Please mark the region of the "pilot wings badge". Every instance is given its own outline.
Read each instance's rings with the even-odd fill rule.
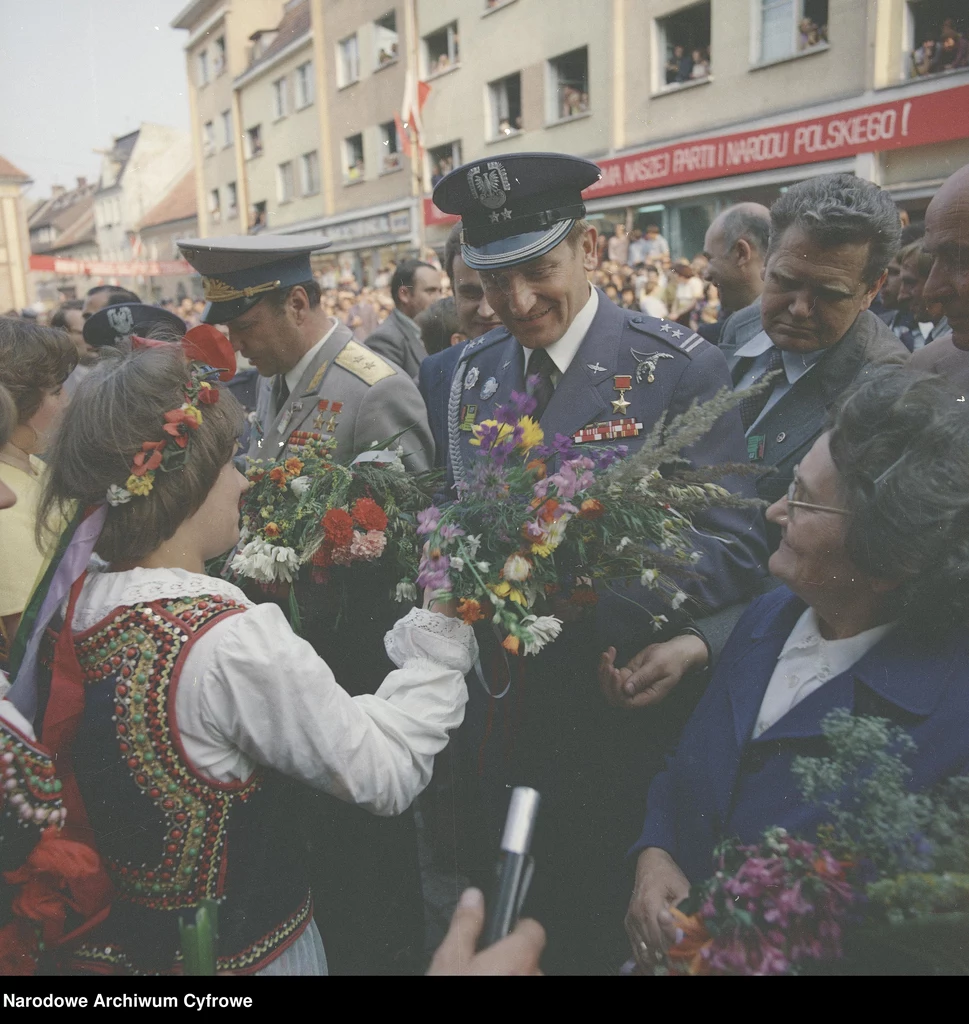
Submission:
[[[649,353],[642,353],[634,349],[630,349],[630,353],[637,362],[637,366],[635,378],[637,383],[641,383],[645,376],[648,383],[654,383],[657,366],[660,359],[674,359],[672,355],[657,352]]]
[[[469,170],[467,176],[469,187],[472,194],[489,210],[496,210],[502,207],[506,201],[506,195],[510,190],[511,186],[505,169],[501,161],[488,161],[482,171],[481,165],[476,165]]]
[[[132,334],[134,330],[134,325],[132,313],[126,306],[121,306],[116,308],[108,307],[106,311],[108,320],[112,329],[118,337],[119,340],[126,338]]]

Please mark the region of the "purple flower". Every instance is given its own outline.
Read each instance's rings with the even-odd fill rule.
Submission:
[[[448,557],[440,554],[426,556],[422,557],[417,583],[420,587],[434,591],[450,591],[451,585],[449,574],[450,561]]]
[[[420,535],[428,535],[433,533],[437,528],[439,524],[441,513],[434,505],[424,510],[418,512],[417,516],[418,524],[416,532]]]
[[[465,531],[455,524],[447,524],[440,526],[439,533],[440,537],[444,540],[450,540],[465,535]]]
[[[529,395],[513,391],[508,402],[498,407],[495,413],[495,417],[499,423],[511,425],[517,424],[518,420],[524,416],[529,415],[534,411],[537,405],[537,400]]]
[[[497,423],[484,423],[477,426],[475,431],[475,435],[480,441],[480,450],[483,452],[491,450],[497,441],[502,424]]]

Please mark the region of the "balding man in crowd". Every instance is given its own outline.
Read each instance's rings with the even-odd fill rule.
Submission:
[[[760,330],[758,300],[763,288],[763,272],[770,234],[770,210],[759,203],[745,202],[730,207],[719,214],[707,230],[704,242],[704,254],[709,262],[703,274],[705,279],[717,286],[721,304],[721,317],[716,323],[700,325],[698,332],[710,342],[717,343],[727,323],[731,322],[741,345]],[[746,315],[742,322],[736,319],[742,310]]]
[[[937,373],[945,377],[961,396],[969,393],[969,164],[949,177],[932,200],[927,211],[923,251],[934,259],[922,292],[923,302],[939,303],[952,332],[932,342],[914,354],[909,362],[910,367]]]
[[[766,388],[742,401],[741,412],[750,461],[762,472],[757,481],[760,497],[772,503],[786,493],[792,481],[794,468],[822,431],[829,410],[843,392],[877,365],[906,363],[909,353],[884,322],[867,309],[884,282],[887,265],[899,246],[901,224],[890,193],[849,173],[818,176],[791,187],[772,207],[770,240],[760,301],[759,330],[747,343],[737,344],[737,330],[728,323],[720,341],[738,391],[764,380]],[[741,323],[754,315],[748,306]]]

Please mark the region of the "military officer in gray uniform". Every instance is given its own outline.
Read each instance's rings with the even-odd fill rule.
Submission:
[[[668,639],[686,669],[708,655],[692,628],[637,585],[617,594],[601,586],[596,614],[566,625],[562,637],[535,657],[512,659],[510,688],[501,651],[482,647],[482,668],[492,694],[471,679],[466,722],[451,745],[469,784],[464,831],[470,837],[468,870],[480,878],[491,864],[511,785],[531,785],[543,794],[534,847],[537,867],[525,910],[545,925],[550,943],[542,965],[551,973],[610,973],[629,955],[621,925],[629,891],[623,892],[623,854],[634,838],[646,786],[696,698],[704,678],[689,670],[658,690],[667,694],[640,711],[608,705],[597,680],[599,657],[612,646],[618,650],[617,665],[650,656],[650,647]],[[599,179],[598,167],[585,159],[550,153],[498,154],[455,170],[438,184],[433,197],[438,208],[463,218],[463,262],[480,273],[485,296],[503,325],[465,345],[450,383],[429,412],[436,437],[446,438],[449,481],[458,485],[469,479],[477,448],[471,445],[474,424],[494,416],[495,407],[527,387],[537,402],[536,416],[550,445],[560,435],[575,442],[577,454],[592,447],[640,446],[654,426],[731,386],[725,360],[716,348],[682,326],[619,308],[587,281],[596,264],[596,230],[586,222],[582,191]],[[698,519],[691,541],[701,555],[698,578],[680,581],[705,614],[746,600],[762,574],[767,555],[758,509],[721,509]],[[732,409],[688,455],[698,465],[742,463],[746,453],[739,413]],[[645,606],[671,620],[668,635],[653,633]],[[737,480],[735,488],[753,494],[752,485]]]
[[[372,446],[405,431],[399,441],[405,466],[415,472],[432,466],[434,447],[420,393],[406,374],[354,340],[349,329],[323,312],[309,254],[330,245],[324,237],[262,235],[180,241],[185,258],[200,272],[208,305],[203,314],[204,322],[226,325],[232,343],[261,374],[249,448],[250,457],[274,461],[308,438],[336,438],[336,460],[345,463]],[[294,813],[304,827],[317,919],[332,974],[414,973],[422,967],[423,917],[413,814],[379,820],[365,811],[301,787],[294,790]],[[301,580],[294,584],[302,612],[303,632],[350,694],[373,693],[393,666],[383,651],[383,636],[403,610],[379,594],[380,581],[363,570],[347,580],[349,613],[338,623],[339,610],[327,588]]]
[[[310,254],[331,244],[323,237],[261,235],[182,240],[178,244],[184,256],[201,274],[207,306],[203,314],[203,322],[227,325],[231,344],[245,356],[261,375],[249,452],[251,458],[276,459],[291,440],[335,437],[337,461],[348,462],[375,443],[407,430],[400,442],[405,451],[404,462],[409,469],[420,470],[430,467],[434,451],[423,403],[414,383],[396,367],[354,340],[350,330],[320,309],[320,290],[311,273]]]

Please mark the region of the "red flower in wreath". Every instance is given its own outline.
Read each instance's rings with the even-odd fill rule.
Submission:
[[[220,395],[219,390],[206,382],[201,382],[197,398],[198,402],[202,404],[216,404],[219,400]]]
[[[187,446],[189,432],[197,429],[199,422],[197,412],[190,406],[168,411],[164,415],[165,421],[164,431],[173,437],[177,445],[183,448]]]
[[[376,531],[381,532],[385,530],[388,524],[388,519],[385,512],[374,500],[365,497],[357,500],[352,508],[352,518],[354,523],[365,531]]]
[[[133,475],[140,477],[147,472],[155,470],[161,465],[163,450],[167,442],[161,441],[159,442],[143,442],[142,447],[143,451],[135,455],[131,471]]]
[[[274,467],[269,474],[270,479],[273,483],[277,484],[280,489],[285,489],[287,476],[285,469],[282,467]]]
[[[343,547],[351,543],[353,539],[353,523],[350,514],[341,508],[327,510],[322,519],[322,523],[327,541],[334,547],[338,548]]]

